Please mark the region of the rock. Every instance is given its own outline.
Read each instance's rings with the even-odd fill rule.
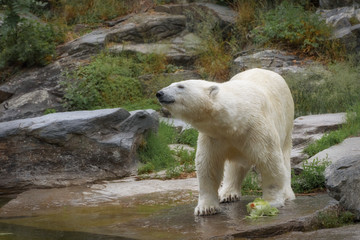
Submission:
[[[157,130],[158,120],[156,112],[152,110],[128,112],[122,109],[105,109],[103,110],[57,113],[46,115],[41,117],[17,120],[0,123],[0,189],[16,190],[38,187],[60,187],[87,183],[110,178],[118,178],[130,175],[137,165],[136,150],[148,130]]]
[[[189,17],[198,21],[207,21],[209,16],[215,18],[218,23],[219,21],[219,26],[223,29],[230,28],[236,21],[237,13],[233,10],[225,6],[221,6],[216,4],[208,3],[192,3],[188,4],[174,4],[155,6],[154,10],[158,12],[165,12],[171,14],[181,15],[185,15]]]
[[[192,67],[197,55],[196,49],[199,45],[201,41],[199,37],[191,33],[185,33],[187,34],[162,42],[153,43],[123,44],[117,44],[109,47],[109,51],[114,53],[118,53],[124,51],[137,52],[146,54],[155,53],[160,54],[164,54],[169,62],[178,65],[186,66],[186,67],[190,66]]]
[[[290,71],[291,72],[300,72],[303,70],[302,66],[306,63],[310,63],[305,61],[294,55],[290,55],[285,52],[277,50],[266,50],[258,52],[251,54],[245,52],[243,56],[239,56],[234,60],[231,72],[235,74],[242,71],[253,68],[262,68],[274,71],[280,74]]]
[[[354,213],[357,220],[360,220],[360,177],[359,179],[360,173],[360,137],[357,142],[357,149],[351,149],[354,150],[352,155],[347,154],[330,165],[325,171],[326,185],[329,195],[338,200],[340,204],[343,208],[348,210]]]
[[[127,42],[138,43],[150,42],[151,41],[155,42],[178,34],[182,32],[185,28],[186,24],[186,20],[185,16],[179,15],[173,15],[157,13],[158,14],[141,14],[135,15],[127,20],[119,24],[114,26],[111,30],[106,36],[106,43],[112,42],[121,43]]]
[[[300,164],[299,163],[308,157],[303,151],[306,146],[315,141],[321,138],[326,132],[335,130],[339,128],[343,124],[346,122],[346,113],[336,113],[334,114],[327,114],[311,115],[299,117],[294,120],[294,127],[292,136],[293,142],[293,146],[292,150],[291,159],[292,165]]]
[[[322,161],[327,161],[333,164],[337,163],[340,159],[344,157],[344,156],[349,157],[357,156],[359,152],[360,148],[360,137],[351,137],[353,138],[348,138],[346,139],[341,143],[333,146],[318,153],[312,157],[308,159],[308,164],[314,163],[312,162],[315,161],[319,161],[319,163],[324,162]],[[299,165],[294,166],[294,170],[297,172],[301,172],[303,168],[301,164],[297,164]]]
[[[89,55],[93,55],[100,52],[100,51],[104,49],[105,45],[105,39],[108,34],[110,30],[108,29],[102,28],[104,29],[98,29],[91,32],[79,38],[65,44],[59,47],[58,46],[57,53],[62,57],[70,56],[77,57],[89,57]]]
[[[72,63],[72,61],[62,64],[58,61],[42,68],[26,69],[13,77],[8,81],[0,86],[0,96],[5,96],[0,103],[0,122],[13,120],[21,118],[28,118],[43,115],[45,110],[51,108],[59,111],[63,111],[62,102],[62,93],[60,89],[59,82],[64,78],[63,73],[68,65]]]
[[[322,229],[314,231],[304,232],[297,231],[278,236],[271,238],[267,238],[267,240],[288,240],[292,239],[297,240],[305,239],[318,240],[338,240],[343,239],[352,240],[356,240],[360,239],[360,228],[359,224],[353,224],[355,225],[351,225],[337,228],[326,229]]]
[[[321,8],[330,9],[342,7],[346,6],[350,6],[358,4],[360,4],[360,1],[358,0],[319,0],[319,3]]]
[[[328,10],[318,10],[317,12],[321,14],[322,18],[330,25],[335,29],[332,36],[333,39],[339,39],[344,45],[346,49],[350,53],[359,50],[360,46],[359,42],[360,36],[360,9],[353,7],[344,7]]]

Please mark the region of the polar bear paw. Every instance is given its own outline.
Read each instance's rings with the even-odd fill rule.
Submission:
[[[220,209],[219,205],[206,205],[200,204],[195,208],[194,213],[194,215],[199,216],[212,215],[217,213],[221,210]]]
[[[220,191],[220,201],[221,203],[232,202],[239,201],[241,196],[241,193],[237,191]]]

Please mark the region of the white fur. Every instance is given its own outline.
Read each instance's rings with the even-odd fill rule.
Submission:
[[[188,122],[200,132],[196,156],[196,165],[199,184],[199,200],[195,211],[195,215],[206,215],[213,214],[219,211],[219,205],[218,190],[223,179],[223,185],[219,192],[221,202],[237,201],[240,197],[241,189],[241,183],[251,166],[255,165],[257,170],[261,173],[262,180],[263,198],[268,201],[274,206],[279,207],[284,205],[284,201],[294,199],[295,196],[291,188],[291,181],[290,154],[292,145],[291,138],[294,110],[293,100],[289,89],[283,78],[275,72],[259,69],[253,69],[235,75],[230,81],[223,83],[217,83],[200,80],[188,80],[173,84],[161,90],[166,94],[174,98],[176,102],[164,105],[173,115]]]

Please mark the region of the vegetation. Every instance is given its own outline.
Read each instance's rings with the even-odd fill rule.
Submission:
[[[75,71],[71,72],[66,75],[67,80],[62,83],[65,90],[65,107],[70,110],[80,110],[104,108],[121,107],[130,110],[141,108],[148,108],[159,109],[159,106],[155,98],[155,94],[157,90],[170,84],[169,80],[160,77],[160,74],[173,69],[168,67],[164,56],[155,54],[143,55],[145,54],[124,53],[117,55],[106,53],[104,52],[93,59],[90,64],[80,67]],[[148,81],[141,82],[138,77],[145,74],[159,74],[159,77],[155,77]]]
[[[341,209],[337,209],[339,210],[331,210],[323,212],[320,212],[317,217],[317,222],[318,220],[317,227],[318,229],[329,228],[335,228],[354,223],[355,218],[354,214],[348,211],[344,211]]]
[[[341,46],[330,39],[332,31],[330,27],[326,24],[324,20],[321,20],[317,14],[310,11],[305,10],[302,5],[293,3],[288,1],[283,1],[282,3],[265,13],[261,25],[253,30],[255,44],[256,43],[263,45],[272,45],[281,46],[292,50],[300,49],[302,54],[310,56],[321,57],[335,57],[339,50],[336,48]]]
[[[56,21],[61,21],[67,25],[82,24],[91,24],[98,23],[115,18],[116,17],[127,14],[131,9],[132,6],[125,0],[62,0],[63,1],[50,0],[50,11],[45,14],[50,19],[56,19]]]
[[[29,11],[31,4],[43,5],[40,2],[28,0],[1,0],[0,4],[5,10],[5,15],[4,22],[1,28],[0,35],[0,70],[1,70],[12,65],[23,66],[32,66],[36,65],[43,66],[50,62],[54,57],[56,44],[61,41],[61,33],[53,26],[23,17],[23,14]]]
[[[244,179],[242,183],[241,194],[244,195],[258,195],[258,196],[262,194],[261,185],[259,181],[257,173],[255,171],[251,170],[252,171],[249,171],[247,175]]]
[[[310,156],[312,156],[321,151],[328,148],[333,145],[340,143],[346,138],[352,136],[358,136],[360,133],[360,103],[351,108],[347,113],[346,123],[341,126],[338,130],[330,132],[326,134],[320,139],[313,143],[307,146],[304,151],[306,153]]]
[[[157,133],[150,133],[145,142],[143,143],[138,152],[140,160],[143,164],[138,171],[139,174],[148,173],[161,170],[166,169],[168,178],[178,177],[183,173],[190,173],[195,171],[195,151],[189,151],[184,149],[170,150],[168,145],[176,143],[189,144],[194,147],[195,147],[197,139],[197,131],[193,129],[186,130],[178,134],[173,127],[161,122]]]
[[[295,193],[306,193],[316,191],[321,191],[325,189],[325,179],[324,172],[326,168],[330,163],[327,159],[319,160],[315,158],[312,162],[307,160],[303,162],[303,171],[299,175],[295,175],[292,171],[292,188]]]

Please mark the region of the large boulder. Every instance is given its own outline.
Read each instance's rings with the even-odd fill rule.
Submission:
[[[360,220],[360,160],[360,154],[358,150],[356,155],[346,156],[340,159],[334,163],[329,166],[325,171],[326,185],[329,195],[338,200],[341,206],[355,214],[357,220]]]
[[[129,112],[123,109],[104,109],[104,110],[55,113],[35,118],[23,119],[0,123],[0,190],[16,191],[20,189],[50,187],[60,187],[87,183],[105,179],[119,178],[130,175],[136,168],[137,164],[136,150],[148,130],[157,130],[158,124],[158,118],[156,112],[152,110]]]
[[[360,40],[360,9],[353,7],[343,7],[341,8],[337,8],[329,10],[320,10],[318,11],[327,24],[331,25],[334,29],[332,37],[334,39],[338,39],[346,48],[347,52],[351,53],[360,49],[359,38]]]
[[[265,50],[253,53],[244,52],[241,56],[239,56],[234,60],[232,68],[232,73],[234,74],[248,69],[255,68],[262,68],[274,71],[280,74],[288,72],[299,72],[303,71],[303,67],[308,62],[294,55],[279,50],[275,50],[269,49],[270,50]]]

